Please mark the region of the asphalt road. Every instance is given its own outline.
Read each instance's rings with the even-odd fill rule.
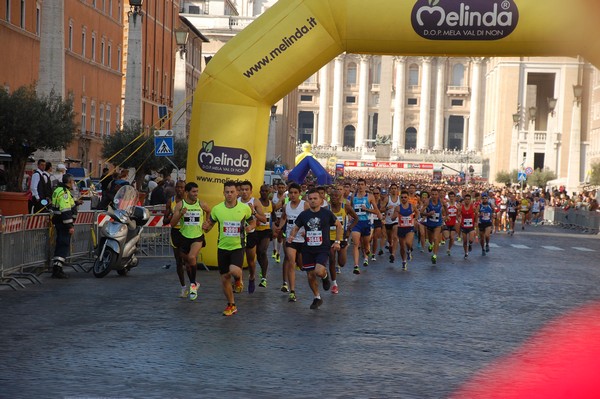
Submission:
[[[297,272],[298,303],[287,303],[287,295],[280,292],[281,265],[271,264],[268,288],[236,295],[239,313],[231,318],[220,315],[226,304],[220,286],[218,271],[199,272],[199,299],[193,302],[177,297],[179,289],[174,267],[163,268],[172,259],[145,259],[125,278],[113,273],[100,280],[90,274],[70,272],[70,280],[58,281],[43,275],[43,285],[28,285],[23,291],[0,290],[0,398],[237,398],[311,398],[315,397],[374,398],[446,398],[484,367],[515,350],[546,323],[585,304],[600,300],[600,239],[591,236],[566,234],[565,230],[541,226],[510,238],[504,234],[493,235],[491,253],[483,258],[477,246],[469,259],[463,259],[462,248],[455,248],[449,258],[442,249],[437,266],[431,264],[428,253],[416,253],[406,273],[383,257],[355,276],[349,263],[339,277],[340,295],[323,294],[324,304],[319,310],[309,310],[312,299],[304,274]]]

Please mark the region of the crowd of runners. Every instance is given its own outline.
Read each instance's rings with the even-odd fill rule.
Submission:
[[[258,288],[267,288],[270,262],[282,265],[280,290],[287,294],[289,302],[296,302],[296,271],[305,271],[313,297],[311,309],[317,309],[323,302],[319,288],[319,279],[324,291],[337,294],[341,291],[337,279],[346,264],[356,276],[372,262],[382,257],[405,272],[416,251],[428,255],[432,265],[440,265],[442,255],[468,258],[479,253],[483,258],[489,254],[492,234],[502,233],[512,235],[531,226],[543,224],[545,207],[560,197],[560,193],[492,187],[486,184],[450,185],[432,182],[430,175],[409,174],[403,175],[374,175],[345,177],[335,184],[326,186],[280,182],[272,186],[260,186],[258,198],[254,196],[252,182],[225,182],[223,191],[224,201],[211,208],[198,199],[198,186],[194,183],[176,182],[175,195],[167,200],[164,223],[172,225],[171,236],[181,289],[180,296],[194,301],[198,296],[196,276],[198,254],[205,245],[217,245],[217,261],[227,305],[222,314],[229,316],[237,312],[234,294],[244,292],[243,264],[248,266],[247,293],[252,294]],[[207,243],[204,235],[218,224],[217,243]]]

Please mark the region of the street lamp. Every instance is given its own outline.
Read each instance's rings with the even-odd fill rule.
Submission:
[[[553,116],[555,115],[555,110],[557,103],[557,99],[555,98],[548,97],[547,100],[548,107],[550,115]]]
[[[175,30],[175,36],[176,42],[179,47],[180,57],[183,59],[185,52],[186,54],[187,48],[187,44],[189,33],[190,32],[186,29],[179,29]]]
[[[578,106],[579,104],[580,106],[583,93],[583,86],[581,85],[573,85],[573,89],[575,100]]]
[[[536,119],[537,112],[537,108],[534,106],[533,106],[529,108],[529,115],[530,121],[535,121]]]
[[[272,105],[271,107],[270,114],[271,118],[275,118],[276,117],[277,105]]]
[[[130,11],[128,13],[129,16],[133,15],[134,19],[137,15],[141,15],[142,17],[143,13],[142,10],[143,0],[129,0],[130,7]]]
[[[512,115],[514,126],[518,126],[521,118],[519,113],[515,113]]]

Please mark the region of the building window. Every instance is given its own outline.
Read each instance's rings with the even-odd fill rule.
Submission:
[[[102,11],[105,12],[106,12],[106,0],[102,0]]]
[[[116,130],[120,129],[120,106],[117,106],[116,109],[116,116],[115,114],[116,120],[115,128]]]
[[[95,101],[93,101],[91,102],[90,113],[90,131],[92,135],[95,135],[96,129],[95,130],[96,114],[96,106]]]
[[[81,42],[82,50],[82,57],[85,57],[86,53],[86,34],[85,27],[84,30],[82,32],[82,44]]]
[[[407,105],[417,105],[418,103],[418,102],[417,98],[408,98],[407,101]]]
[[[95,61],[96,59],[96,47],[95,49],[96,43],[96,36],[95,32],[92,33],[91,46],[91,57],[92,61]]]
[[[374,58],[373,66],[371,70],[371,80],[372,84],[380,84],[381,76],[381,58],[376,58],[375,60]]]
[[[451,102],[451,106],[463,106],[463,100],[461,99],[452,99]]]
[[[357,65],[354,63],[349,63],[347,69],[346,83],[349,85],[355,85],[357,80]]]
[[[86,98],[83,98],[82,100],[81,115],[81,133],[84,134],[85,134],[86,130],[86,115],[87,109]]]
[[[20,27],[23,29],[25,29],[25,21],[26,9],[25,0],[21,0],[20,3],[21,10],[20,17]]]
[[[100,136],[103,136],[104,134],[104,105],[102,104],[100,104],[99,113],[99,118]]]
[[[117,18],[122,18],[122,9],[121,0],[118,0],[117,5]]]
[[[11,0],[6,0],[6,21],[10,23],[11,13]]]
[[[95,9],[96,5],[96,0],[92,0],[92,5]]]
[[[117,70],[120,71],[121,71],[122,63],[122,57],[121,50],[120,46],[118,46],[117,53]]]
[[[112,65],[112,47],[111,43],[108,44],[107,53],[107,66],[110,68]]]
[[[418,86],[419,84],[419,66],[415,64],[411,64],[409,67],[409,80],[408,85],[411,86]]]
[[[354,96],[346,96],[346,103],[351,104],[357,103],[356,102],[356,97]]]
[[[451,85],[454,86],[464,86],[464,66],[461,64],[455,64],[452,69],[452,76]]]
[[[110,135],[110,131],[111,111],[111,107],[110,105],[106,105],[105,112],[105,131],[106,135]]]
[[[68,50],[71,51],[73,50],[73,21],[69,21],[68,36]]]
[[[344,132],[343,145],[345,147],[355,147],[355,137],[356,129],[353,125],[349,125],[344,128]]]
[[[105,63],[105,44],[104,39],[102,39],[101,46],[101,64],[104,65]]]
[[[313,100],[313,96],[311,95],[301,95],[300,98],[301,101],[306,102],[312,102]]]
[[[409,150],[412,149],[416,149],[417,143],[417,131],[414,127],[410,127],[405,130],[405,149]]]
[[[113,0],[109,0],[108,7],[108,12],[109,16],[112,16],[113,14]]]
[[[37,2],[36,5],[36,35],[40,36],[41,20],[41,11],[39,2]]]

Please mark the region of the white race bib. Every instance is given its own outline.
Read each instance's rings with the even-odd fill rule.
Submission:
[[[318,246],[322,245],[323,240],[322,233],[320,230],[318,231],[307,231],[306,234],[306,242],[308,246]]]
[[[229,237],[239,237],[241,233],[241,222],[229,221],[225,221],[223,224],[223,235]]]
[[[463,221],[463,226],[466,227],[473,227],[473,219],[471,218],[465,218]]]

